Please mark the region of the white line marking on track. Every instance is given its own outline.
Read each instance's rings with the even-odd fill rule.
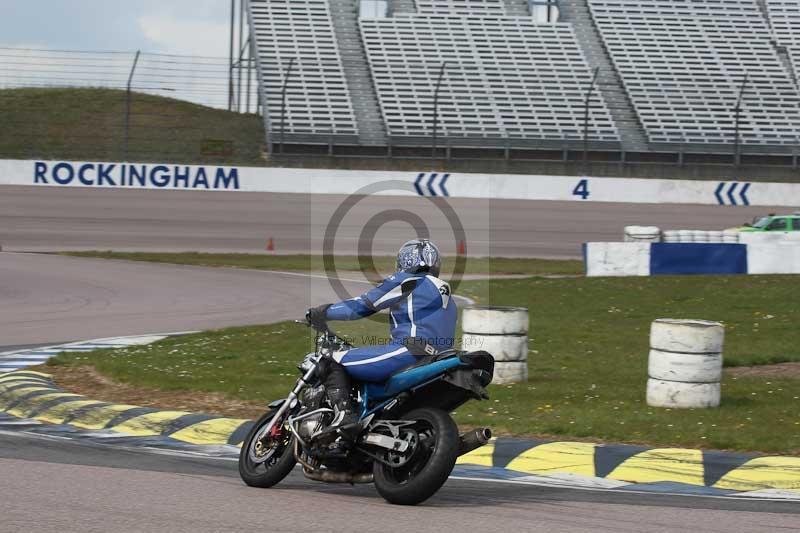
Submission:
[[[690,494],[673,492],[651,491],[628,489],[599,488],[551,483],[540,483],[538,482],[501,479],[494,479],[478,478],[466,476],[450,476],[450,479],[456,480],[475,481],[495,483],[507,483],[519,485],[531,485],[546,488],[551,488],[555,487],[560,488],[593,492],[607,492],[625,494],[635,494],[657,496],[666,496],[696,498],[696,497],[717,499],[734,500],[742,501],[745,497],[742,495],[722,495],[700,494],[694,493]],[[791,501],[784,498],[768,498],[749,496],[747,500],[780,501],[784,502]],[[800,502],[800,498],[796,501]]]

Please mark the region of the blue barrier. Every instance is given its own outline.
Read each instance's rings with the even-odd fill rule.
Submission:
[[[747,246],[742,244],[669,243],[653,243],[651,247],[650,270],[651,275],[717,274],[748,274]]]

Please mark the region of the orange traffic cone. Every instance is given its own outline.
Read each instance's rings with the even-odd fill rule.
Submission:
[[[466,255],[467,253],[465,240],[461,240],[460,242],[459,240],[457,251],[458,255]]]
[[[266,247],[266,251],[270,251],[271,252],[275,251],[275,246],[274,239],[271,237],[270,237],[267,243]]]

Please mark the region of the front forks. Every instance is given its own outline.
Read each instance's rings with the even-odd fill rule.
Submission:
[[[297,382],[294,388],[269,422],[261,429],[250,443],[248,453],[250,460],[256,464],[260,464],[266,461],[266,458],[261,458],[256,455],[255,450],[255,443],[264,440],[272,431],[276,424],[282,423],[287,413],[297,405],[299,395],[302,391],[311,381],[315,373],[322,356],[319,356],[314,359],[314,364],[307,371]]]

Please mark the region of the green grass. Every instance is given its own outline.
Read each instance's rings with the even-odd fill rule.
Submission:
[[[63,255],[111,259],[117,259],[200,266],[231,267],[268,270],[307,271],[325,271],[322,255],[281,255],[182,253],[129,253],[106,251],[89,251],[87,252],[68,252]],[[576,260],[558,260],[515,258],[480,258],[468,257],[466,264],[466,272],[471,274],[570,275],[583,275],[583,262]],[[378,272],[387,275],[394,272],[395,258],[390,256],[381,256],[368,258],[353,256],[335,256],[336,270],[368,272],[372,269],[361,267],[373,261]],[[444,265],[455,265],[455,258],[444,259]]]
[[[457,410],[457,422],[474,426],[488,425],[501,434],[584,439],[763,452],[800,454],[800,378],[724,377],[722,407],[703,410],[667,410],[648,407],[645,402],[649,325],[655,318],[699,318],[723,321],[726,325],[725,361],[728,366],[765,364],[784,361],[800,361],[800,291],[796,278],[785,276],[746,276],[734,277],[524,279],[465,283],[460,291],[485,303],[529,306],[531,313],[530,382],[508,386],[491,386],[489,402],[472,402]],[[92,364],[102,373],[124,382],[154,387],[222,392],[234,397],[267,401],[284,395],[296,378],[295,364],[312,348],[308,329],[290,322],[273,325],[217,331],[166,340],[152,346],[58,356],[56,364]],[[386,324],[375,321],[334,325],[360,343],[361,336],[385,333]]]
[[[126,91],[107,89],[47,88],[39,89],[0,89],[0,154],[5,158],[37,158],[75,160],[124,160],[126,101]],[[262,119],[255,115],[245,115],[206,107],[179,100],[133,92],[130,121],[129,158],[136,161],[168,161],[176,163],[210,164],[265,164],[259,153],[264,140]],[[202,145],[205,140],[232,142],[233,154],[228,156],[203,155]]]

